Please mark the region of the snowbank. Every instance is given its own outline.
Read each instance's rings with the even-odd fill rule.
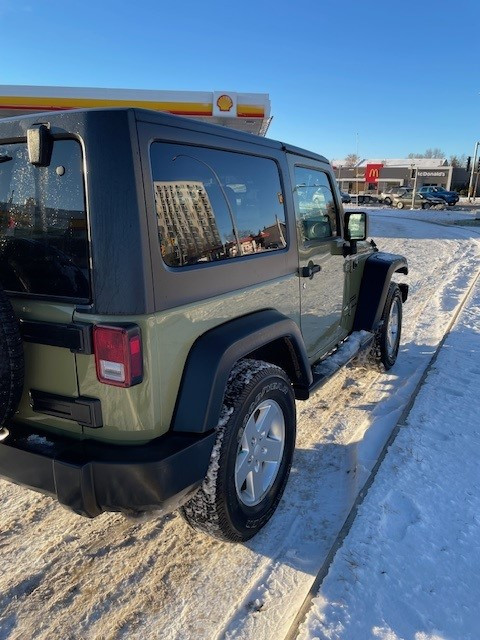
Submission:
[[[391,640],[406,638],[421,640],[447,638],[464,640],[478,638],[480,633],[480,544],[480,495],[478,488],[480,477],[480,400],[478,383],[480,374],[480,284],[442,349],[419,394],[407,421],[387,455],[351,530],[333,563],[299,636],[303,640],[318,638],[380,638]]]

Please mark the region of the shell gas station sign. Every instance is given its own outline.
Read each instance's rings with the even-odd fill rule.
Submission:
[[[265,135],[271,120],[270,111],[270,102],[268,94],[256,94],[225,91],[201,92],[88,88],[23,86],[0,86],[0,118],[49,111],[86,108],[132,107],[149,109],[197,119],[260,135]]]
[[[218,117],[227,117],[233,113],[237,113],[237,93],[214,92],[213,101],[213,114]]]

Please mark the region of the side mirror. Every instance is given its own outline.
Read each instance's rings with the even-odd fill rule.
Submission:
[[[368,233],[368,222],[367,213],[363,212],[345,212],[345,239],[354,242],[366,240]]]
[[[29,162],[35,166],[42,167],[46,167],[50,165],[53,142],[49,129],[45,124],[38,124],[27,129],[27,143]]]

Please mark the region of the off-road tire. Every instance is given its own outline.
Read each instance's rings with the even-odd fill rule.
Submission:
[[[397,357],[401,338],[402,318],[402,298],[400,290],[396,283],[391,283],[388,292],[384,308],[381,319],[380,328],[377,334],[374,348],[376,360],[384,366],[385,370],[389,370],[395,364]],[[389,320],[393,305],[398,305],[398,331],[395,343],[392,349],[388,342]]]
[[[281,368],[263,361],[247,359],[238,362],[229,376],[220,418],[217,428],[217,437],[206,478],[197,493],[181,508],[180,513],[193,528],[225,541],[242,542],[251,538],[264,526],[273,514],[280,500],[286,485],[290,471],[295,443],[296,429],[295,400],[290,380]],[[267,400],[272,400],[280,407],[285,423],[284,446],[280,464],[273,483],[259,503],[249,507],[239,499],[235,484],[235,465],[243,432],[248,421],[260,404]]]
[[[3,290],[0,287],[0,428],[11,418],[17,409],[22,394],[24,375],[24,364],[23,345],[20,333],[18,321],[15,315],[11,304]]]

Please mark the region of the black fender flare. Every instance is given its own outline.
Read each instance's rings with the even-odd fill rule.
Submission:
[[[400,255],[381,252],[376,252],[367,258],[364,269],[355,316],[353,330],[376,331],[381,318],[393,273],[398,272],[408,274],[408,266],[406,258]],[[408,293],[408,285],[402,285],[402,300],[406,300]]]
[[[283,339],[287,344],[289,355],[293,361],[296,380],[292,380],[293,385],[308,387],[312,382],[312,374],[302,336],[298,326],[292,319],[273,309],[254,312],[227,322],[209,330],[198,338],[191,347],[184,368],[171,425],[171,430],[175,432],[192,433],[205,433],[215,428],[219,418],[228,377],[235,363],[242,358],[279,339]]]

